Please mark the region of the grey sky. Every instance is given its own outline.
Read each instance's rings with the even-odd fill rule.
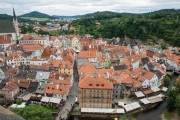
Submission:
[[[33,11],[37,11],[51,15],[80,15],[88,13],[90,13],[98,11],[104,11],[123,12],[138,13],[142,13],[163,9],[171,8],[180,9],[180,0],[0,0],[0,14],[7,14],[12,15],[12,6],[13,4],[17,15],[19,15]]]

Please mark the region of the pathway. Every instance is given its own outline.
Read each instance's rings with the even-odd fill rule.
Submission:
[[[73,74],[74,78],[73,77],[74,81],[73,79],[73,85],[70,90],[68,97],[64,106],[58,113],[57,117],[54,119],[59,120],[65,120],[67,119],[72,108],[75,102],[77,94],[78,88],[78,77],[77,70],[76,61],[74,64],[74,76]]]

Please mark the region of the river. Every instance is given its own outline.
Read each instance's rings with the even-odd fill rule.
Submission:
[[[136,119],[137,120],[161,120],[161,114],[166,108],[166,101],[163,101],[163,102],[154,108],[148,110],[138,114],[134,116]],[[109,118],[106,119],[102,118],[103,119],[97,118],[89,118],[91,117],[83,118],[75,116],[71,116],[69,120],[93,120],[91,119],[96,120],[114,120]],[[175,80],[178,76],[179,75],[174,75],[171,82],[169,86],[169,89],[168,90],[172,89],[173,83],[174,85]]]

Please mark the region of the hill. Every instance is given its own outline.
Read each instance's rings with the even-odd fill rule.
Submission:
[[[0,20],[11,20],[12,22],[13,18],[11,15],[4,14],[0,14]],[[33,22],[30,20],[17,17],[18,21],[21,22]]]
[[[132,13],[120,13],[119,13],[107,11],[102,11],[104,12],[98,12],[90,13],[82,15],[69,16],[65,16],[53,15],[54,17],[61,18],[91,18],[101,15],[127,15],[128,14],[128,15]]]
[[[32,12],[28,13],[18,16],[24,18],[30,17],[31,18],[44,18],[53,19],[57,18],[46,14],[35,11]]]
[[[152,13],[135,14],[131,14],[123,15],[119,13],[100,12],[96,12],[94,15],[90,14],[86,15],[88,17],[81,18],[76,20],[72,22],[72,24],[76,29],[75,34],[81,34],[79,35],[89,34],[87,33],[94,35],[95,38],[101,36],[105,38],[122,37],[126,36],[133,39],[140,39],[145,42],[151,42],[151,44],[157,44],[163,39],[165,42],[170,44],[174,46],[180,46],[180,12],[179,10],[171,9],[164,9],[166,10],[162,10],[151,12]],[[97,21],[99,22],[97,25]]]

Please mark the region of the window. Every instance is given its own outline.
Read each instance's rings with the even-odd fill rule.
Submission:
[[[86,89],[84,89],[84,92],[86,92]]]

